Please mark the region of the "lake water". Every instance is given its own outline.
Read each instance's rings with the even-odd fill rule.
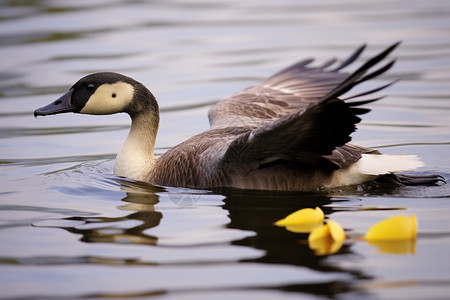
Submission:
[[[366,88],[399,78],[403,79],[385,91],[388,97],[369,106],[374,110],[365,116],[353,138],[354,143],[379,148],[386,153],[411,153],[420,155],[426,164],[418,173],[437,173],[450,180],[450,2],[443,0],[413,1],[405,0],[355,1],[212,1],[200,0],[140,1],[42,1],[18,1],[1,1],[0,16],[0,299],[150,298],[155,299],[342,299],[444,299],[450,295],[450,185],[393,188],[373,185],[312,193],[227,192],[223,194],[174,188],[162,188],[117,178],[112,175],[115,156],[128,132],[129,119],[126,115],[96,116],[66,114],[34,119],[33,110],[54,100],[82,76],[96,71],[114,71],[124,73],[146,84],[158,98],[161,109],[161,123],[156,148],[157,155],[208,127],[207,112],[212,104],[264,78],[293,62],[313,55],[319,63],[331,57],[344,58],[365,41],[370,46],[358,63],[398,40],[404,41],[392,56],[398,61],[388,74],[367,84]],[[271,224],[299,208],[321,206],[327,218],[340,222],[350,237],[335,255],[318,256],[308,248],[306,234],[293,233]],[[400,214],[417,214],[419,228],[417,240],[402,250],[390,251],[357,239],[372,225],[381,219]]]

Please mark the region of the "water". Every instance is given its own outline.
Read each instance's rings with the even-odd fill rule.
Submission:
[[[366,41],[370,47],[360,62],[397,40],[404,41],[395,54],[398,63],[387,75],[368,84],[366,88],[396,78],[403,80],[387,90],[388,98],[370,105],[373,111],[367,115],[354,136],[354,142],[390,153],[412,153],[420,155],[426,164],[420,173],[437,173],[450,180],[450,126],[450,4],[446,1],[268,1],[48,1],[2,1],[0,12],[0,159],[1,163],[0,212],[0,299],[98,298],[213,299],[365,298],[374,299],[443,299],[450,293],[450,263],[447,256],[450,243],[450,186],[392,188],[373,186],[347,188],[330,192],[280,194],[256,192],[227,192],[222,194],[173,188],[161,188],[116,178],[112,174],[115,155],[127,135],[129,120],[126,115],[103,116],[61,115],[35,119],[31,112],[55,99],[77,80],[88,73],[107,70],[124,73],[146,84],[159,99],[162,114],[156,152],[160,153],[208,127],[207,112],[212,104],[302,58],[314,56],[320,62],[330,57],[344,58],[356,47]],[[305,234],[292,233],[271,224],[299,208],[321,206],[327,217],[339,222],[351,237],[337,254],[317,257],[308,247]],[[387,253],[354,237],[360,236],[374,223],[389,216],[415,213],[419,219],[418,239],[401,254]]]

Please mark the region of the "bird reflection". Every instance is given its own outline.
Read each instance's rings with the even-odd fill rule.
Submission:
[[[134,212],[127,215],[119,217],[78,216],[66,218],[64,220],[78,221],[78,225],[71,227],[65,227],[66,230],[73,233],[82,235],[81,241],[88,242],[119,243],[145,244],[152,245],[156,245],[158,238],[154,236],[144,233],[145,230],[158,226],[162,217],[162,213],[155,210],[155,206],[159,201],[159,196],[155,193],[162,190],[151,185],[143,183],[116,179],[121,185],[122,190],[125,190],[127,194],[122,200],[125,204],[117,207],[117,209]]]
[[[267,255],[255,260],[260,262],[269,263],[277,263],[301,265],[309,264],[314,269],[321,269],[316,258],[306,242],[308,234],[302,234],[290,232],[281,227],[273,226],[274,222],[285,217],[292,212],[302,208],[320,206],[327,216],[332,213],[332,209],[324,205],[332,203],[330,198],[312,194],[303,194],[294,193],[277,196],[273,194],[249,194],[244,192],[239,194],[233,193],[226,198],[224,208],[228,210],[231,221],[227,227],[245,230],[250,230],[256,232],[256,235],[232,242],[233,244],[253,247],[265,250]]]
[[[274,222],[297,210],[308,207],[312,208],[319,206],[328,218],[335,210],[329,205],[337,201],[352,201],[352,199],[333,199],[329,196],[323,196],[317,193],[284,193],[280,195],[275,194],[253,193],[239,192],[241,193],[230,193],[224,201],[224,209],[228,210],[231,221],[226,227],[237,229],[254,231],[256,235],[232,242],[236,245],[245,246],[264,250],[265,254],[258,258],[249,259],[244,261],[271,264],[283,264],[299,266],[326,273],[330,272],[349,275],[353,278],[360,280],[372,278],[366,272],[360,270],[341,268],[329,263],[326,256],[316,256],[307,243],[308,234],[291,232],[282,227],[274,226]],[[347,280],[332,283],[328,282],[310,285],[296,284],[279,288],[285,290],[332,296],[339,290],[339,293],[351,291],[355,288],[352,283]],[[352,255],[351,245],[344,245],[336,255]]]
[[[341,293],[354,292],[358,289],[358,293],[365,294],[363,289],[355,287],[354,280],[362,280],[372,278],[364,270],[343,268],[331,263],[323,256],[316,256],[307,243],[307,234],[294,233],[273,225],[274,222],[301,208],[320,206],[327,217],[335,212],[332,203],[339,201],[351,201],[355,199],[335,198],[317,193],[274,193],[250,191],[223,190],[219,192],[226,198],[220,202],[210,202],[216,204],[217,210],[225,209],[230,220],[228,224],[222,225],[228,228],[254,232],[255,234],[247,237],[229,241],[230,244],[262,250],[263,254],[252,258],[240,260],[239,263],[282,264],[307,268],[316,271],[343,275],[341,280],[307,283],[303,280],[286,285],[279,285],[270,287],[271,289],[312,294],[325,295],[331,297]],[[73,233],[81,235],[81,241],[92,243],[137,244],[158,245],[158,237],[147,234],[148,229],[158,226],[163,216],[161,212],[155,210],[155,206],[159,201],[159,194],[169,193],[168,198],[176,207],[195,206],[199,195],[194,191],[186,189],[171,192],[148,184],[124,180],[119,182],[121,190],[126,191],[126,196],[122,200],[118,209],[130,213],[119,217],[89,216],[74,216],[65,218],[71,226],[57,226]],[[130,263],[121,259],[105,261],[104,257],[90,257],[91,261],[106,263]],[[344,245],[336,255],[352,255],[351,245]],[[216,261],[205,261],[201,259],[189,262],[193,268],[201,263],[206,264],[216,264]],[[145,265],[158,263],[141,261],[137,259],[131,263]],[[176,247],[182,251],[183,245]],[[186,245],[191,249],[193,244]]]

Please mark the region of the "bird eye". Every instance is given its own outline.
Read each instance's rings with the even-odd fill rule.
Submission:
[[[117,96],[116,93],[113,93],[112,96],[114,98]]]
[[[87,86],[88,91],[89,90],[93,90],[95,86],[94,85],[93,83],[89,84]]]

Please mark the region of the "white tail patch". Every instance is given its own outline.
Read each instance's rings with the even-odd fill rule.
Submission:
[[[424,164],[417,155],[394,155],[384,154],[380,155],[372,154],[363,154],[361,159],[354,165],[357,165],[360,173],[370,175],[381,175],[391,173],[401,172],[406,171],[411,171],[423,166]]]
[[[417,155],[412,155],[367,154],[366,154],[362,154],[362,158],[357,162],[346,168],[335,171],[330,181],[326,186],[329,187],[333,187],[358,184],[375,179],[381,175],[406,171],[411,171],[423,166],[424,164]]]

